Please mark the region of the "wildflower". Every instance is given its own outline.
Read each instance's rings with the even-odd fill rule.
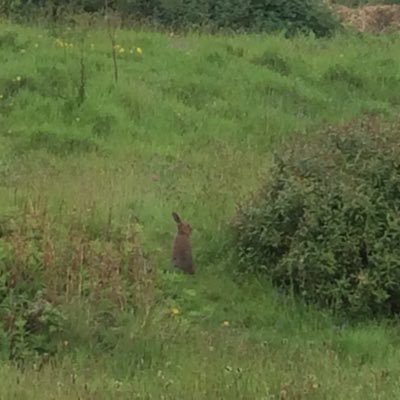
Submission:
[[[63,48],[64,46],[64,42],[60,39],[56,39],[55,42],[56,46]]]
[[[364,285],[368,283],[368,277],[366,273],[362,271],[360,271],[357,275],[357,279],[359,283],[359,284]]]
[[[55,43],[57,47],[64,48],[72,48],[74,46],[73,43],[64,42],[62,39],[56,39]],[[39,47],[37,46],[35,45],[35,47]]]
[[[135,50],[137,54],[141,55],[142,53],[142,49],[139,47],[138,46]]]
[[[19,81],[17,82],[21,81],[21,77],[19,76],[17,76],[16,79],[16,81]]]
[[[180,314],[180,310],[176,308],[172,308],[170,311],[170,313],[172,316],[176,316]]]
[[[123,47],[120,47],[118,50],[119,53],[122,54],[126,51],[125,50]]]
[[[229,321],[226,320],[222,322],[222,326],[227,327],[230,325]]]

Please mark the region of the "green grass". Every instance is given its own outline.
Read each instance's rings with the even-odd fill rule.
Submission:
[[[88,31],[84,53],[86,100],[79,106],[80,58],[79,41],[83,34],[72,30],[21,27],[2,22],[0,32],[0,211],[6,213],[30,199],[44,198],[54,214],[63,203],[66,209],[95,207],[99,225],[105,224],[111,206],[114,219],[121,222],[133,216],[139,221],[142,245],[157,270],[157,297],[146,320],[139,319],[128,311],[121,312],[109,329],[93,324],[93,314],[102,311],[66,304],[68,324],[63,341],[69,341],[62,351],[39,371],[31,367],[21,371],[7,362],[0,366],[0,398],[10,399],[133,399],[393,399],[399,392],[400,349],[397,328],[369,323],[358,326],[340,326],[328,315],[302,306],[253,281],[239,285],[231,275],[236,263],[229,246],[228,224],[235,211],[235,204],[249,194],[266,174],[274,147],[291,134],[306,134],[325,123],[340,123],[368,112],[388,116],[397,111],[400,102],[399,45],[398,37],[340,36],[326,41],[300,37],[289,41],[279,36],[256,36],[214,37],[193,34],[183,37],[143,31],[118,33],[117,41],[126,51],[118,55],[119,82],[114,83],[111,44],[103,29]],[[198,273],[192,278],[173,272],[168,258],[175,227],[170,215],[175,209],[194,226],[193,243]],[[74,44],[67,50],[56,46],[57,37]],[[172,318],[167,312],[173,306],[182,314]],[[138,46],[143,54],[129,52]]]

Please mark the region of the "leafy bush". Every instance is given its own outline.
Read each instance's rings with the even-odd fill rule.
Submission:
[[[289,35],[300,31],[306,33],[312,32],[317,36],[325,36],[331,34],[338,25],[337,21],[326,5],[320,0],[199,0],[116,0],[108,2],[109,7],[118,12],[127,20],[127,16],[136,21],[152,22],[170,29],[185,29],[205,26],[214,29],[225,29],[237,31],[253,31],[257,32],[266,31],[285,30]],[[70,0],[64,3],[58,0],[46,1],[19,0],[10,2],[10,12],[23,13],[27,7],[35,6],[45,11],[51,9],[54,16],[58,15],[55,9],[95,12],[104,10],[104,2],[100,0]]]
[[[360,122],[353,122],[341,128],[329,128],[317,136],[294,139],[281,153],[276,155],[270,178],[259,193],[253,197],[249,203],[241,206],[234,222],[235,233],[242,271],[267,275],[276,286],[290,291],[308,302],[327,307],[351,317],[380,316],[391,316],[400,313],[400,136],[396,125],[383,125],[376,119],[369,117]]]

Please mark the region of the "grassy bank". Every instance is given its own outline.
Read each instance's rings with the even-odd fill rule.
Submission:
[[[83,304],[65,304],[66,325],[59,355],[37,371],[33,367],[23,371],[3,363],[1,370],[0,398],[52,399],[160,398],[359,399],[394,398],[399,389],[399,346],[395,329],[369,323],[359,327],[339,326],[329,316],[304,308],[253,282],[239,287],[230,274],[235,262],[227,245],[227,225],[235,210],[235,203],[252,191],[266,172],[273,147],[291,134],[304,134],[325,123],[339,123],[368,112],[388,116],[398,108],[400,93],[398,38],[392,37],[339,37],[328,40],[297,38],[290,41],[278,36],[215,37],[192,35],[183,37],[146,32],[117,32],[118,83],[114,81],[115,69],[107,31],[28,28],[2,23],[0,38],[0,209],[3,216],[24,205],[28,199],[45,201],[53,215],[60,209],[94,210],[99,231],[106,223],[111,207],[114,223],[135,219],[145,251],[158,273],[151,313],[141,320],[125,309],[105,330],[106,324],[95,326],[93,315],[102,313]],[[178,211],[194,225],[194,248],[198,274],[192,279],[170,271],[169,254],[174,225],[169,213]],[[173,317],[167,312],[174,307],[181,313]]]

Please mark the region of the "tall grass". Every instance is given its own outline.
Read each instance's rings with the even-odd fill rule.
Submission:
[[[28,199],[44,198],[53,216],[61,209],[96,210],[96,230],[105,231],[110,208],[115,224],[133,219],[146,255],[156,267],[157,278],[151,313],[144,322],[128,309],[110,317],[98,307],[82,302],[64,304],[63,311],[68,323],[61,334],[59,355],[22,371],[5,362],[0,369],[0,397],[39,399],[163,398],[356,399],[394,398],[399,389],[398,370],[399,348],[395,328],[370,324],[355,327],[337,325],[331,317],[304,307],[253,281],[238,285],[230,272],[236,266],[228,247],[228,224],[237,202],[258,186],[259,179],[266,173],[272,149],[290,134],[306,134],[323,123],[339,123],[367,112],[387,116],[397,111],[400,90],[398,38],[342,35],[329,40],[299,37],[288,41],[280,36],[212,36],[191,34],[183,36],[142,31],[118,31],[115,40],[119,82],[115,82],[112,49],[106,29],[27,28],[2,22],[0,37],[0,214],[12,214]],[[175,209],[194,226],[193,242],[198,274],[191,279],[170,270],[169,255],[174,226],[170,213]]]

